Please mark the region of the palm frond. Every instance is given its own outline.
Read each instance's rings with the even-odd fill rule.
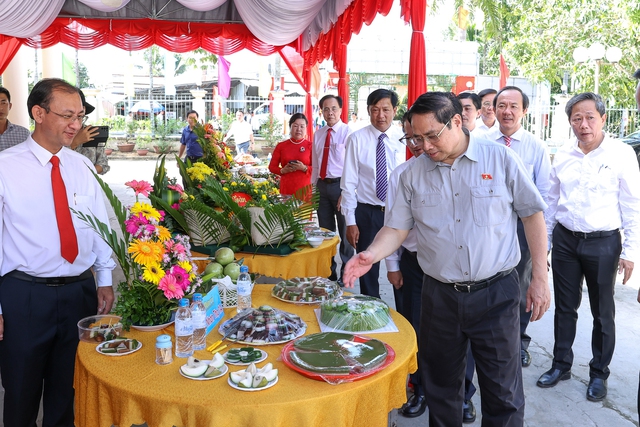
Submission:
[[[122,231],[122,235],[126,238],[128,238],[129,234],[126,230],[125,222],[127,218],[127,210],[122,204],[118,197],[114,194],[109,185],[104,182],[95,171],[91,170],[91,171],[101,187],[114,211],[118,223]]]
[[[189,229],[185,219],[183,215],[177,210],[173,208],[164,200],[160,197],[150,194],[149,198],[154,204],[159,206],[175,220],[178,224],[184,231],[188,231]]]

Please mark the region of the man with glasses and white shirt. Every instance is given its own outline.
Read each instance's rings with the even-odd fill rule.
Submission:
[[[338,275],[335,259],[331,258],[331,273],[330,280],[337,280],[342,284],[342,270],[347,261],[354,255],[354,249],[346,238],[346,224],[344,216],[340,211],[341,194],[340,183],[343,171],[345,155],[346,140],[350,130],[348,126],[341,121],[342,103],[342,97],[334,95],[326,95],[318,102],[326,124],[315,133],[312,154],[312,170],[311,183],[317,186],[319,197],[319,202],[317,212],[319,226],[335,232],[337,222],[337,228],[340,238],[339,254],[342,261],[341,271]]]
[[[461,105],[452,93],[429,92],[420,96],[408,111],[415,140],[423,143],[424,154],[415,160],[401,175],[393,207],[371,245],[348,262],[345,271],[345,287],[352,287],[356,279],[369,271],[374,263],[387,256],[401,245],[412,228],[417,231],[417,259],[425,275],[421,297],[421,326],[419,341],[419,360],[429,412],[429,425],[459,427],[462,423],[463,384],[466,358],[469,342],[476,360],[483,402],[483,424],[508,427],[522,426],[524,422],[524,396],[520,358],[518,317],[520,291],[515,267],[520,259],[515,222],[518,216],[522,218],[534,261],[533,277],[528,297],[533,308],[532,322],[543,316],[550,303],[546,258],[547,243],[543,213],[546,205],[513,150],[483,139],[477,139],[462,126]]]
[[[21,126],[11,123],[8,119],[8,115],[12,107],[10,92],[4,87],[0,86],[0,151],[1,151],[18,144],[26,140],[30,134],[29,130]]]
[[[476,128],[481,133],[486,133],[498,127],[498,123],[496,119],[493,101],[497,93],[496,89],[488,88],[479,92],[478,95],[481,100],[481,109],[480,116],[476,121]]]

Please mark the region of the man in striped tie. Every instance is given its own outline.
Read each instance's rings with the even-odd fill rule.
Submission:
[[[347,240],[359,252],[365,250],[370,244],[378,231],[382,228],[384,220],[384,210],[388,185],[388,177],[395,167],[406,160],[406,148],[400,141],[404,134],[401,128],[392,123],[397,110],[398,98],[395,92],[385,89],[377,89],[370,94],[367,100],[367,109],[369,114],[371,125],[352,133],[347,139],[345,162],[341,181],[342,197],[341,210],[345,217],[347,226]],[[360,290],[362,294],[379,297],[379,263],[375,263],[367,274],[360,278]]]

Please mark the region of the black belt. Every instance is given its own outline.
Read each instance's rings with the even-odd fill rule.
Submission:
[[[618,233],[619,233],[619,229],[604,231],[598,231],[586,233],[587,232],[582,232],[574,231],[570,230],[564,226],[560,223],[557,224],[567,232],[571,234],[576,237],[584,239],[589,239],[609,237]]]
[[[33,283],[44,284],[50,287],[57,287],[88,279],[93,276],[91,270],[87,270],[81,274],[77,276],[55,277],[45,278],[32,276],[21,271],[13,270],[5,275],[19,280],[28,281]]]
[[[358,205],[364,206],[369,208],[383,212],[385,211],[385,206],[383,205],[376,205],[358,202]]]
[[[453,288],[458,292],[467,293],[471,293],[488,287],[499,280],[508,275],[513,271],[513,268],[511,269],[500,272],[495,275],[483,280],[472,282],[461,282],[453,283]]]
[[[411,251],[405,249],[404,253],[405,253],[414,258],[415,259],[417,259],[417,252]]]
[[[319,180],[327,184],[339,183],[341,180],[341,178],[320,178]]]

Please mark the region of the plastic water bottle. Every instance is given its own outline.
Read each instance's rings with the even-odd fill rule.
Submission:
[[[246,265],[242,265],[240,269],[240,274],[237,279],[237,312],[239,313],[246,309],[251,308],[252,302],[252,298],[251,294],[252,290],[252,286],[251,277],[248,272],[248,268]]]
[[[272,158],[272,154],[270,152],[267,157],[267,160],[270,162]]]
[[[175,353],[176,357],[185,358],[193,355],[193,325],[191,311],[189,307],[189,299],[184,298],[179,301],[179,307],[176,314],[175,323],[175,330],[176,342]]]
[[[195,293],[192,298],[191,311],[193,326],[193,350],[202,350],[206,348],[206,310],[202,300],[203,298],[201,293]]]

